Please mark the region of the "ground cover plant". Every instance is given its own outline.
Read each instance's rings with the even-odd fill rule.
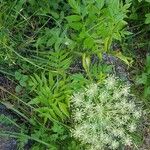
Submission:
[[[14,127],[15,131],[0,129],[0,133],[1,137],[11,137],[17,140],[17,149],[45,150],[103,150],[115,149],[119,150],[126,149],[140,149],[144,144],[146,138],[144,132],[149,130],[149,122],[150,70],[149,42],[150,22],[150,0],[110,0],[53,0],[49,1],[43,0],[39,1],[31,0],[0,0],[0,75],[8,79],[12,84],[11,90],[6,86],[0,85],[0,103],[10,110],[13,117],[8,116],[4,114],[0,114],[0,124]],[[125,73],[120,74],[117,70],[116,64],[121,68],[125,69]]]

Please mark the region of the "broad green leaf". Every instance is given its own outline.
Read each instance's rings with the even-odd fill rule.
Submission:
[[[150,0],[145,0],[145,1],[150,3]]]
[[[28,76],[26,75],[22,75],[21,80],[25,82],[26,81],[28,80]]]
[[[50,13],[54,18],[58,19],[59,18],[59,14],[58,13],[54,11],[50,11]]]
[[[89,49],[92,48],[94,44],[94,40],[90,37],[89,37],[85,39],[83,45],[84,43],[84,48],[87,49],[85,48]]]
[[[76,13],[80,14],[80,6],[76,0],[68,0],[69,5],[73,8]]]
[[[144,16],[146,17],[145,24],[150,24],[150,13],[149,13]]]
[[[144,91],[144,97],[146,97],[146,99],[149,95],[150,97],[150,86],[149,86],[145,88]]]
[[[63,134],[64,130],[64,129],[60,124],[54,123],[51,129],[52,131],[56,133]]]
[[[82,28],[83,24],[80,22],[71,22],[73,23],[69,23],[69,25],[72,29],[76,30],[80,30]]]
[[[118,53],[114,53],[114,55],[123,61],[129,66],[131,65],[133,61],[131,57],[124,56],[121,52],[116,52]]]
[[[88,56],[84,53],[82,56],[82,63],[84,68],[86,72],[89,72],[90,62],[91,64],[90,56]]]
[[[67,16],[66,18],[68,22],[77,22],[81,20],[81,16],[77,15],[70,15],[72,16]]]
[[[101,9],[102,9],[103,5],[104,7],[105,1],[106,0],[96,0],[98,8]]]
[[[32,100],[27,103],[31,105],[37,104],[41,103],[40,102],[38,98],[36,98],[32,99]]]
[[[25,81],[21,80],[20,79],[19,84],[23,87],[25,87],[27,85]]]
[[[20,72],[16,71],[15,74],[15,78],[18,80],[20,80],[22,76],[22,74]]]

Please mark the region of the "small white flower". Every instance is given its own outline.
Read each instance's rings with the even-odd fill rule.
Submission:
[[[97,93],[98,89],[97,84],[92,84],[87,88],[86,93],[89,98],[93,98]]]
[[[95,110],[98,115],[102,115],[103,111],[103,107],[99,105],[98,104],[95,108]]]
[[[86,117],[90,120],[88,121],[92,120],[95,120],[97,118],[95,117],[96,115],[94,111],[92,111],[88,114],[87,115]]]
[[[75,93],[72,98],[72,100],[73,104],[77,106],[81,106],[83,102],[84,95],[81,93]]]
[[[137,119],[139,119],[140,118],[142,114],[140,110],[139,111],[135,111],[133,114],[133,116]]]
[[[122,95],[121,91],[119,89],[118,91],[114,91],[113,98],[115,99],[119,99]]]
[[[96,147],[92,146],[87,150],[95,150],[95,148]]]
[[[111,145],[110,147],[113,149],[117,149],[119,146],[119,142],[118,142],[114,140]]]
[[[95,124],[90,124],[90,131],[94,132],[93,133],[94,135],[94,133],[97,129],[97,125]]]
[[[131,132],[135,132],[136,131],[136,127],[137,127],[135,123],[133,123],[129,125],[129,131]]]
[[[122,86],[121,92],[124,96],[128,96],[128,95],[130,92],[130,87],[128,86],[124,86],[123,88]]]
[[[103,144],[99,142],[97,142],[97,144],[95,146],[95,150],[102,150],[103,148]]]
[[[63,44],[68,45],[69,45],[69,42],[67,41]]]
[[[112,132],[114,136],[119,137],[123,137],[124,135],[124,130],[120,128],[118,129],[114,129]]]
[[[107,102],[108,96],[109,96],[107,92],[103,91],[105,92],[100,93],[99,97],[98,97],[100,101],[100,102],[104,103]]]
[[[81,138],[79,137],[83,136],[83,134],[81,126],[76,126],[74,130],[72,130],[72,135],[76,138]]]
[[[130,146],[131,146],[132,142],[131,138],[130,137],[126,137],[124,140],[125,145]]]
[[[83,136],[82,135],[82,140],[84,144],[88,144],[86,143],[91,144],[91,139],[89,137],[89,133],[85,132]]]
[[[116,80],[114,76],[109,76],[106,80],[105,82],[106,88],[111,89],[113,89],[114,88],[116,84]]]
[[[89,102],[87,102],[84,104],[85,112],[89,112],[93,110],[93,103]]]
[[[110,136],[107,134],[103,134],[101,137],[102,141],[103,139],[104,144],[106,144],[106,145],[112,142],[110,141],[112,140]]]
[[[77,121],[81,121],[83,117],[83,112],[80,110],[79,110],[75,112],[74,115],[74,120]]]
[[[127,106],[129,110],[130,111],[134,111],[135,107],[135,106],[134,102],[131,102],[127,104]]]
[[[127,122],[128,122],[128,121],[130,118],[130,116],[128,115],[124,115],[123,118],[124,121]]]

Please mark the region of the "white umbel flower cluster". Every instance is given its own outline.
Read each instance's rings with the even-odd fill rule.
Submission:
[[[89,86],[84,90],[73,95],[72,100],[72,106],[73,110],[72,115],[74,123],[74,128],[75,129],[71,130],[72,136],[81,141],[82,144],[86,145],[86,150],[103,150],[107,148],[114,150],[119,148],[120,145],[125,145],[123,146],[129,145],[129,146],[133,144],[132,137],[132,133],[136,131],[139,120],[141,118],[142,112],[141,108],[136,106],[135,99],[134,95],[130,94],[130,85],[124,85],[119,79],[114,76],[109,76],[105,81],[103,85],[93,84]]]

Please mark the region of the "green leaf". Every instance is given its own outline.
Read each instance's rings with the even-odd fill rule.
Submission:
[[[68,117],[69,117],[69,113],[67,109],[67,105],[65,103],[59,102],[58,103],[59,107],[62,112]]]
[[[25,87],[27,84],[25,81],[21,80],[20,79],[19,84],[23,87]]]
[[[90,62],[91,64],[90,56],[88,56],[84,53],[82,56],[82,63],[84,68],[86,72],[89,72]]]
[[[85,50],[87,47],[88,49],[92,48],[94,44],[94,40],[90,37],[89,37],[85,39],[84,42],[84,46]]]
[[[22,89],[22,88],[19,84],[17,87],[16,85],[15,91],[18,93],[20,93]]]
[[[148,55],[147,54],[146,61],[146,65],[150,70],[150,56]]]
[[[32,100],[27,103],[31,105],[35,104],[39,104],[40,102],[38,98],[36,98],[32,99]]]
[[[22,74],[20,72],[16,71],[15,74],[15,78],[18,80],[20,80],[22,76]]]
[[[28,80],[28,76],[26,75],[22,75],[21,80],[25,82]]]
[[[64,129],[63,126],[59,125],[61,124],[55,123],[54,124],[51,129],[52,129],[52,131],[59,134],[63,134],[64,133]]]
[[[142,75],[136,79],[136,82],[139,84],[146,84],[147,82],[147,73],[142,73]]]
[[[59,18],[59,14],[58,13],[54,11],[50,11],[51,15],[55,18],[58,19]]]
[[[73,29],[78,31],[82,28],[83,24],[80,22],[71,22],[73,23],[69,23],[69,26]]]
[[[80,14],[80,7],[78,2],[74,0],[68,0],[69,5],[73,8],[76,13]]]
[[[52,108],[53,110],[57,116],[58,116],[62,119],[64,119],[64,116],[57,106],[54,104],[53,103]]]
[[[145,1],[150,3],[150,0],[145,0]]]
[[[72,16],[67,16],[66,18],[68,22],[77,22],[81,20],[81,16],[77,15],[70,15]]]
[[[102,9],[105,3],[105,0],[96,0],[98,8],[101,9]]]
[[[150,85],[148,88],[147,86],[144,90],[144,97],[146,97],[147,98],[150,94]]]
[[[144,16],[146,17],[145,24],[150,24],[150,13],[149,13]]]
[[[131,65],[133,61],[131,57],[124,56],[121,52],[116,52],[118,53],[114,53],[114,55],[123,61],[129,66]]]
[[[55,113],[53,109],[49,109],[49,114],[50,112],[51,117],[57,120],[58,120],[58,118]],[[51,119],[50,117],[49,119]]]

